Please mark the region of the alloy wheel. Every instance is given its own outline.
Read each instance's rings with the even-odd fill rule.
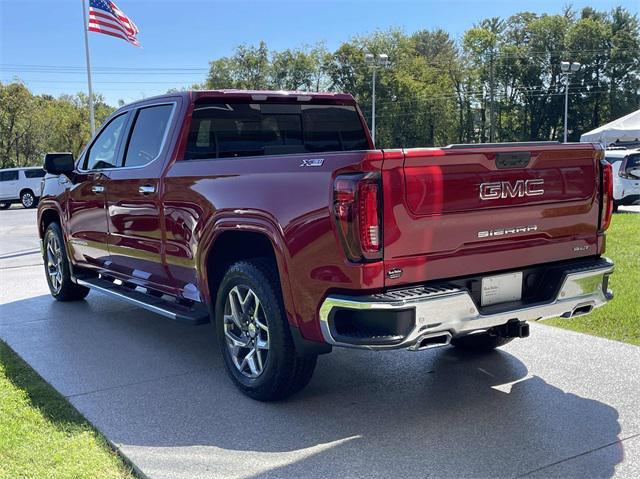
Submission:
[[[24,193],[22,197],[22,202],[24,207],[26,208],[30,208],[33,206],[34,202],[34,196],[30,193]]]
[[[47,240],[46,248],[47,264],[47,271],[51,286],[55,293],[59,292],[62,286],[62,252],[60,243],[58,239],[55,235],[50,235]]]
[[[264,370],[268,359],[269,343],[269,332],[267,319],[263,308],[257,295],[249,286],[237,285],[230,290],[227,296],[224,311],[224,332],[226,344],[235,367],[245,376],[252,379],[257,378]]]

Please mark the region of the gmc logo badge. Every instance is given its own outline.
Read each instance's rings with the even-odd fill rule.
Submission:
[[[519,180],[512,182],[507,181],[484,183],[480,184],[479,192],[481,200],[503,199],[530,196],[538,196],[544,194],[544,179],[531,179],[529,180]]]

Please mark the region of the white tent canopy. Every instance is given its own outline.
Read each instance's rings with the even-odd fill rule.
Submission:
[[[582,135],[580,139],[581,142],[600,142],[607,146],[614,142],[636,141],[640,141],[640,109],[627,115],[595,129]]]

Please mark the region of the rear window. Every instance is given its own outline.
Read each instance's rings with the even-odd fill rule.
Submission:
[[[18,180],[18,170],[15,170],[11,171],[0,171],[0,181],[13,181]]]
[[[332,151],[344,151],[363,150],[368,148],[367,138],[359,117],[354,106],[334,105],[269,104],[252,103],[204,103],[195,105],[193,113],[185,159],[228,158],[247,156],[275,155],[293,153],[314,153]]]
[[[42,169],[33,169],[29,170],[24,170],[24,173],[25,177],[30,179],[37,178],[41,178],[45,176],[46,172]]]

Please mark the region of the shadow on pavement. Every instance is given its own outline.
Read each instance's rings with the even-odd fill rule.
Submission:
[[[0,306],[0,315],[18,311],[40,311],[46,320],[0,326],[0,335],[28,362],[116,444],[138,451],[130,458],[145,470],[145,457],[155,457],[168,469],[177,448],[194,447],[211,461],[217,475],[267,477],[336,477],[515,476],[537,471],[545,476],[544,467],[617,441],[621,430],[616,409],[606,404],[569,393],[530,373],[518,358],[503,350],[480,356],[464,354],[450,347],[416,353],[397,351],[383,353],[341,350],[320,358],[316,373],[309,387],[285,403],[259,403],[242,396],[227,379],[211,326],[187,327],[93,294],[86,301],[59,306],[42,296]],[[623,457],[621,444],[591,465],[592,476],[610,477]]]
[[[0,254],[0,260],[13,258],[30,255],[36,254],[40,255],[40,250],[38,249],[31,249],[31,250],[15,252],[6,254]]]

